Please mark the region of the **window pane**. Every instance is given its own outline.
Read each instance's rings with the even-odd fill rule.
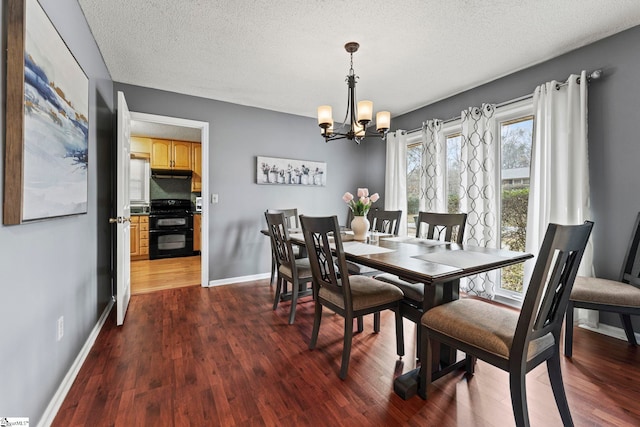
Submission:
[[[461,145],[462,139],[460,134],[446,136],[446,141],[447,163],[446,167],[447,181],[447,211],[450,213],[456,213],[460,212],[460,184],[461,162]]]
[[[529,191],[529,180],[533,127],[533,117],[529,116],[500,124],[501,137],[501,247],[517,251],[525,251],[525,245],[528,201]],[[501,288],[505,290],[522,293],[523,285],[524,267],[522,263],[502,269]]]
[[[407,152],[407,235],[415,235],[415,225],[413,218],[418,215],[420,203],[420,182],[421,172],[422,150],[422,144],[420,143],[408,145]]]

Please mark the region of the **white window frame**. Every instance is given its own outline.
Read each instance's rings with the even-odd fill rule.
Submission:
[[[503,123],[530,116],[534,117],[535,124],[535,117],[533,109],[533,98],[527,98],[522,100],[505,105],[496,108],[495,123],[495,135],[500,136],[501,127]],[[523,283],[523,289],[521,293],[503,289],[500,281],[502,276],[498,276],[495,291],[495,295],[497,300],[513,305],[520,306],[527,291],[528,283]],[[498,210],[497,217],[500,222],[497,226],[501,227],[501,222],[502,214],[501,209],[502,205],[501,200],[501,188],[502,182],[501,171],[501,167],[496,167],[496,181],[500,187],[495,193],[497,198],[496,205]],[[501,155],[502,151],[501,138],[498,140],[500,144],[500,148],[497,153],[496,165],[501,165]],[[500,247],[501,233],[496,234],[496,247]]]

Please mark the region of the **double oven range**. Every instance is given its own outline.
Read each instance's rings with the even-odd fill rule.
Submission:
[[[193,255],[193,214],[191,210],[191,201],[187,199],[157,199],[151,201],[149,219],[149,258],[154,259],[174,257],[189,256]]]

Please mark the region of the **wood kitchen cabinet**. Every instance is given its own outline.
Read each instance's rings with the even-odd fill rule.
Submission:
[[[191,185],[192,183],[191,192],[202,192],[202,166],[201,143],[191,143],[192,157],[192,176]]]
[[[130,153],[142,153],[150,155],[152,150],[152,139],[147,137],[136,137],[132,136],[130,139]]]
[[[194,223],[193,230],[194,228],[193,242],[193,246],[194,252],[200,252],[201,250],[201,235],[202,231],[201,222],[201,215],[199,214],[194,214],[194,220],[193,225]]]
[[[157,139],[152,139],[151,154],[151,169],[158,169],[192,170],[192,142]]]
[[[130,252],[132,260],[141,260],[149,258],[149,217],[146,215],[131,215],[130,232]]]

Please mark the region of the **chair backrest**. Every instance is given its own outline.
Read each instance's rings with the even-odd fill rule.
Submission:
[[[416,237],[420,237],[429,239],[446,241],[460,244],[463,243],[464,231],[466,225],[467,213],[440,213],[424,212],[420,211],[416,221]],[[426,224],[427,229],[425,230],[423,224]]]
[[[625,259],[620,276],[619,281],[624,283],[628,283],[636,287],[640,287],[640,212],[636,219],[633,236],[630,240]]]
[[[343,249],[337,216],[323,217],[317,217],[301,216],[301,224],[312,272],[314,291],[315,296],[323,287],[333,292],[342,293],[344,300],[344,306],[346,310],[352,310],[351,294],[345,255]],[[332,253],[332,247],[335,247],[335,253]]]
[[[396,235],[398,234],[402,212],[401,210],[394,211],[378,210],[370,210],[368,216],[370,223],[370,230]]]
[[[278,265],[283,265],[289,268],[293,271],[295,268],[295,258],[291,243],[289,239],[288,226],[285,214],[281,212],[277,213],[269,213],[268,211],[264,213],[266,219],[273,252],[277,261]]]
[[[291,209],[270,209],[266,211],[269,213],[283,213],[285,217],[286,223],[288,228],[300,228],[298,217],[298,211],[296,207]]]
[[[588,221],[581,225],[565,226],[554,224],[549,224],[542,244],[540,249],[519,317],[510,354],[513,356],[518,355],[520,360],[526,360],[529,342],[550,333],[554,336],[556,346],[558,346],[561,327],[575,278],[593,226],[592,222]]]

